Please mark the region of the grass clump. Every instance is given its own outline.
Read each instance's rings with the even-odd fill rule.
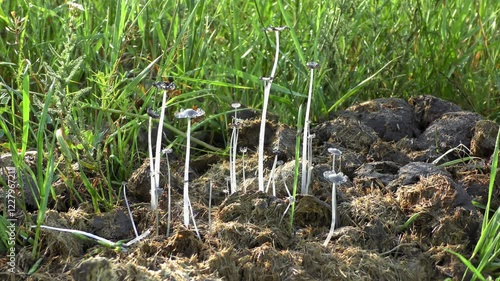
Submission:
[[[472,280],[487,280],[485,274],[488,272],[496,272],[497,276],[500,269],[500,206],[494,213],[491,208],[491,202],[494,190],[494,183],[497,176],[498,162],[500,147],[500,128],[499,126],[494,152],[492,156],[492,161],[487,203],[484,212],[483,222],[481,228],[481,235],[478,242],[474,248],[472,256],[468,259],[459,253],[449,249],[444,249],[448,252],[456,256],[467,266],[467,270],[473,273]],[[494,214],[490,218],[490,212]],[[466,278],[467,271],[463,277]]]

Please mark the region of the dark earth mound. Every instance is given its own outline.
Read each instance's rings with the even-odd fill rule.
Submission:
[[[167,238],[167,203],[166,191],[161,195],[159,236],[150,235],[122,252],[109,249],[64,233],[42,230],[43,260],[38,271],[31,276],[22,275],[27,280],[311,280],[441,280],[447,277],[461,279],[466,267],[445,249],[449,249],[470,257],[480,235],[483,214],[471,204],[473,200],[485,204],[487,199],[491,158],[498,129],[497,123],[484,120],[477,114],[461,110],[458,106],[431,96],[418,96],[407,101],[394,98],[377,99],[359,104],[337,113],[337,117],[313,127],[313,169],[310,195],[298,195],[296,199],[294,225],[290,226],[290,193],[293,186],[296,130],[274,122],[268,122],[266,135],[268,176],[274,160],[273,148],[278,148],[281,164],[276,168],[275,181],[276,196],[257,191],[257,138],[260,119],[245,119],[241,125],[239,145],[249,147],[245,159],[245,182],[243,178],[242,155],[238,154],[237,177],[240,191],[228,195],[229,159],[207,154],[194,160],[190,178],[190,197],[200,236],[192,228],[186,229],[182,222],[182,159],[171,162],[172,212],[172,227]],[[112,212],[95,215],[87,205],[64,212],[52,210],[47,213],[45,225],[83,230],[114,241],[134,238],[134,233],[123,203]],[[149,160],[147,158],[128,181],[128,195],[134,218],[140,233],[153,226],[154,216],[149,208],[150,190]],[[341,169],[349,178],[348,182],[337,187],[338,217],[337,227],[329,244],[323,247],[331,222],[331,184],[323,178],[323,172],[331,169],[332,160],[327,148],[336,148],[342,151]],[[29,248],[18,248],[18,270],[25,273],[32,265]],[[492,205],[493,210],[500,206],[500,188],[497,180]],[[450,165],[442,165],[471,155],[469,161],[458,161]],[[163,175],[160,186],[167,188],[167,180]],[[162,165],[161,174],[167,175],[167,165]],[[411,216],[416,219],[405,225]]]

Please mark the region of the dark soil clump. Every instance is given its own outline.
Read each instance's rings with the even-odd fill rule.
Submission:
[[[356,105],[337,113],[337,117],[313,127],[313,169],[309,195],[298,195],[295,200],[293,225],[290,219],[295,167],[295,130],[272,120],[267,124],[266,141],[266,187],[269,179],[269,192],[257,192],[257,147],[260,121],[255,117],[242,120],[239,146],[249,147],[245,159],[245,181],[240,153],[237,159],[238,192],[229,195],[229,165],[227,156],[204,155],[194,159],[190,177],[190,199],[200,236],[191,227],[184,227],[182,221],[183,161],[175,160],[171,163],[172,225],[167,238],[167,217],[166,192],[160,198],[160,221],[159,236],[150,235],[123,251],[103,247],[68,234],[41,229],[45,259],[37,272],[27,280],[309,280],[441,280],[448,277],[461,280],[466,268],[447,248],[469,258],[480,236],[480,229],[483,218],[482,211],[471,204],[473,200],[486,204],[491,164],[498,124],[484,120],[477,114],[461,110],[458,106],[431,96],[418,96],[407,101],[393,98],[378,99]],[[111,213],[94,214],[85,206],[65,212],[48,211],[44,225],[87,231],[113,241],[134,239],[134,231],[121,201]],[[128,179],[128,195],[134,218],[140,233],[153,229],[154,216],[150,209],[150,181],[149,158]],[[332,169],[332,157],[328,151],[331,147],[343,151],[340,170],[348,176],[347,182],[337,186],[337,224],[331,241],[324,247],[332,218],[332,185],[323,177],[323,173]],[[19,270],[26,272],[33,262],[27,250],[19,253]],[[268,178],[275,158],[273,147],[282,162],[276,167],[274,180]],[[492,208],[500,206],[499,184],[497,179]],[[161,176],[160,186],[166,191],[168,186],[166,176]],[[167,175],[166,163],[162,161],[161,174]]]

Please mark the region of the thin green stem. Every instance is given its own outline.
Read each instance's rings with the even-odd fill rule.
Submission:
[[[299,165],[300,145],[301,141],[300,137],[300,133],[302,129],[302,105],[299,106],[297,121],[296,143],[295,150],[295,162],[293,190],[292,193],[293,200],[291,204],[290,227],[293,228],[294,213],[295,209],[295,204],[298,186],[299,170]]]

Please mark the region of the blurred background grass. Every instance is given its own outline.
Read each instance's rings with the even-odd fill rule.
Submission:
[[[304,63],[317,60],[321,66],[316,75],[312,107],[312,123],[327,119],[332,112],[358,102],[381,97],[409,97],[422,94],[434,95],[454,102],[466,109],[475,111],[490,119],[500,120],[500,31],[498,24],[500,5],[499,1],[373,0],[298,1],[188,0],[165,1],[157,0],[68,1],[5,1],[0,1],[0,113],[4,128],[0,133],[1,152],[20,150],[24,139],[26,147],[36,147],[43,142],[46,150],[51,148],[50,140],[57,129],[61,129],[63,138],[58,138],[58,147],[67,146],[69,153],[64,156],[97,175],[99,182],[83,179],[85,185],[95,185],[103,190],[101,196],[112,202],[113,193],[130,174],[144,156],[140,150],[139,132],[147,120],[146,107],[159,108],[160,95],[150,87],[153,82],[173,77],[181,92],[168,103],[170,117],[179,109],[195,106],[205,109],[207,117],[194,128],[199,131],[218,131],[226,135],[231,101],[238,101],[251,108],[261,108],[263,85],[258,78],[270,74],[274,50],[274,38],[261,31],[265,27],[287,25],[292,29],[281,33],[281,55],[271,94],[270,110],[281,122],[294,125],[299,105],[305,103],[309,73]],[[43,107],[49,102],[45,129],[39,125]],[[184,125],[171,118],[166,123],[183,131]],[[50,101],[46,99],[48,91],[52,93]],[[46,142],[36,141],[43,136]]]

